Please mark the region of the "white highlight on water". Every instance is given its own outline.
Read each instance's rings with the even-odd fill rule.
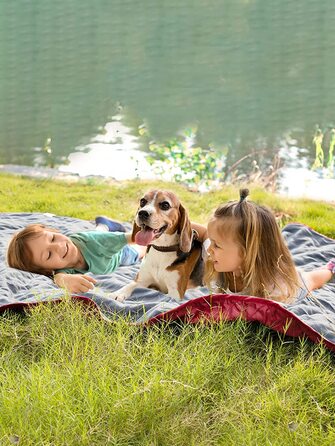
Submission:
[[[105,125],[102,133],[95,136],[87,145],[76,147],[75,152],[69,155],[69,164],[60,166],[58,171],[78,174],[80,177],[93,176],[111,177],[117,180],[124,180],[137,178],[142,179],[153,179],[157,178],[169,181],[172,177],[172,173],[166,167],[164,176],[156,174],[146,159],[146,153],[140,150],[139,138],[131,134],[133,130],[122,123],[122,116],[113,116],[113,120]],[[289,152],[284,148],[280,154],[287,160],[286,167],[281,169],[281,185],[279,189],[280,194],[289,198],[307,198],[335,202],[335,178],[325,178],[324,173],[312,171],[308,168],[306,160],[298,161],[298,148],[290,147]],[[296,167],[290,167],[290,163],[294,162]]]

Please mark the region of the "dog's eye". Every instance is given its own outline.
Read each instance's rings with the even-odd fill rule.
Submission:
[[[140,200],[140,206],[143,207],[147,204],[147,200],[143,198]]]
[[[170,209],[171,206],[170,205],[167,201],[164,201],[159,204],[161,205],[159,205],[162,210],[166,210]]]

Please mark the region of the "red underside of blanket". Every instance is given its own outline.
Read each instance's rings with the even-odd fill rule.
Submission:
[[[256,297],[236,295],[220,294],[214,294],[193,299],[169,311],[160,314],[148,320],[146,324],[155,324],[164,321],[181,321],[188,323],[195,324],[204,321],[214,322],[225,321],[232,321],[241,318],[247,321],[254,322],[258,322],[276,331],[292,337],[306,337],[315,343],[321,343],[331,350],[335,352],[335,344],[325,339],[316,331],[297,317],[295,314],[289,311],[280,304],[274,301]],[[32,307],[42,302],[35,303],[20,303],[4,305],[0,311],[4,311],[7,309],[18,309],[26,307]],[[99,307],[90,299],[84,296],[74,296],[75,299],[94,307],[99,310]]]
[[[335,344],[325,339],[317,332],[312,328],[301,320],[293,313],[289,311],[280,304],[274,301],[257,297],[222,294],[216,294],[214,295],[200,297],[189,301],[172,310],[158,315],[150,319],[147,323],[152,324],[162,321],[167,321],[180,320],[194,324],[204,320],[213,321],[220,321],[225,320],[232,321],[240,318],[251,322],[256,321],[274,330],[289,336],[296,337],[306,337],[315,343],[322,343],[331,350],[335,352]]]

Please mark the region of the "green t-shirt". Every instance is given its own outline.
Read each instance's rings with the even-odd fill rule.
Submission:
[[[120,232],[111,232],[90,231],[71,234],[69,237],[81,252],[87,265],[88,265],[87,270],[73,269],[63,269],[56,271],[72,274],[90,272],[94,274],[107,274],[112,272],[119,266],[122,254],[122,248],[127,244],[127,240],[125,234]]]

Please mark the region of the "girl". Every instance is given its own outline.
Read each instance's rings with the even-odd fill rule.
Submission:
[[[329,281],[335,272],[335,264],[334,259],[322,268],[307,272],[299,273],[296,269],[293,260],[272,212],[267,208],[245,200],[249,193],[248,189],[240,189],[240,201],[229,202],[217,208],[208,224],[208,237],[210,241],[208,252],[210,257],[206,264],[205,281],[207,286],[211,289],[214,282],[221,292],[258,296],[284,302],[290,302],[297,296],[300,289],[302,288],[308,291],[319,288]]]
[[[131,233],[120,232],[90,231],[72,234],[68,237],[62,234],[55,229],[46,227],[40,224],[34,224],[28,226],[13,236],[9,244],[7,255],[8,266],[26,271],[45,275],[53,277],[55,284],[66,289],[71,293],[87,292],[93,288],[96,280],[84,273],[89,272],[96,274],[108,274],[115,270],[119,265],[128,265],[136,263],[144,255],[146,248],[136,245],[130,246],[126,245],[131,242]]]

